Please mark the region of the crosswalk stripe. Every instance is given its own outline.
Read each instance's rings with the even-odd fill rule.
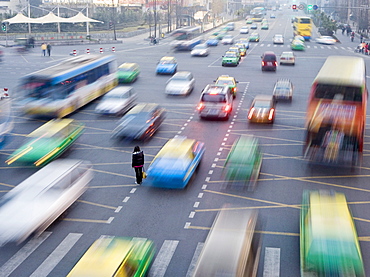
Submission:
[[[40,277],[47,276],[62,259],[69,251],[75,244],[80,238],[83,234],[79,233],[71,233],[67,235],[67,236],[58,246],[44,261],[33,273],[30,277]]]
[[[263,277],[279,277],[280,275],[280,248],[265,247],[264,269],[263,272]]]
[[[175,251],[178,245],[179,241],[177,240],[165,240],[155,260],[154,261],[148,274],[149,277],[163,277]]]
[[[42,234],[37,238],[32,239],[28,242],[10,259],[0,268],[0,277],[7,277],[34,252],[51,234],[51,232],[45,232]]]
[[[198,244],[195,251],[186,275],[186,277],[190,277],[193,276],[194,270],[199,257],[204,245],[204,243],[198,243]]]

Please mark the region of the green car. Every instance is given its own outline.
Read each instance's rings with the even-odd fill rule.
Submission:
[[[253,22],[253,20],[251,19],[247,19],[246,22],[246,24],[252,24]]]
[[[303,42],[299,40],[293,40],[291,44],[291,48],[292,50],[303,51],[305,50],[305,46],[304,42]]]
[[[45,165],[58,157],[72,145],[82,133],[84,128],[83,124],[79,123],[72,119],[55,119],[46,123],[28,135],[28,142],[26,143],[10,155],[9,159],[4,162],[8,165],[15,164],[30,164],[37,167]]]
[[[140,73],[140,69],[137,63],[124,63],[118,67],[117,76],[119,84],[120,83],[131,83],[135,81],[138,77]]]
[[[269,25],[267,24],[265,24],[261,26],[261,30],[268,30],[269,29]]]
[[[255,32],[251,34],[249,38],[249,41],[252,42],[259,42],[260,37],[258,33]]]
[[[300,213],[300,252],[301,276],[354,276],[365,277],[364,266],[361,251],[355,224],[344,194],[333,191],[319,190],[314,191],[304,191],[303,195],[302,206]]]
[[[240,58],[239,57],[236,52],[226,52],[224,56],[223,57],[222,62],[222,66],[237,66],[239,63]]]
[[[239,185],[244,186],[250,190],[253,190],[256,184],[260,171],[262,163],[262,154],[260,150],[258,140],[252,137],[241,136],[234,143],[229,153],[224,165],[224,173],[226,181],[228,186],[233,185]]]

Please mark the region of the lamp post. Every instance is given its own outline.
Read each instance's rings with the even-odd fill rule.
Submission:
[[[115,9],[114,0],[112,0],[112,15],[111,13],[112,20],[114,39],[115,40],[117,40],[116,33],[115,22],[116,24],[115,19]]]
[[[157,12],[156,8],[157,10],[157,5],[155,4],[157,4],[156,0],[154,0],[154,4],[153,8],[154,12],[154,36],[156,39],[157,35],[156,37],[157,25]]]

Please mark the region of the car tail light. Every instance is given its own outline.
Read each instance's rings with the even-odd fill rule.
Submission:
[[[277,62],[275,60],[274,65],[275,66],[277,66]]]
[[[225,112],[229,112],[231,109],[231,105],[228,104],[224,106],[223,109]]]
[[[248,115],[248,119],[251,119],[253,116],[255,110],[254,106],[250,111]]]
[[[202,102],[200,103],[199,104],[197,108],[197,110],[201,111],[202,110],[206,107],[205,106]]]
[[[262,66],[265,66],[265,62],[263,60],[262,62]]]
[[[236,88],[234,88],[236,87],[232,88],[232,92],[236,92]]]
[[[274,113],[274,109],[270,109],[269,116],[268,115],[268,120],[272,120],[273,118]]]

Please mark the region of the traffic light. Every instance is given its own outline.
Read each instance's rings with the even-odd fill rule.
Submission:
[[[5,32],[7,31],[7,28],[6,23],[3,22],[2,25],[2,31]]]
[[[109,22],[109,29],[113,29],[113,22]]]
[[[292,7],[293,10],[296,10],[297,9],[297,5],[295,4],[293,4]]]
[[[311,9],[312,11],[313,5],[307,5],[307,9],[310,11]]]

